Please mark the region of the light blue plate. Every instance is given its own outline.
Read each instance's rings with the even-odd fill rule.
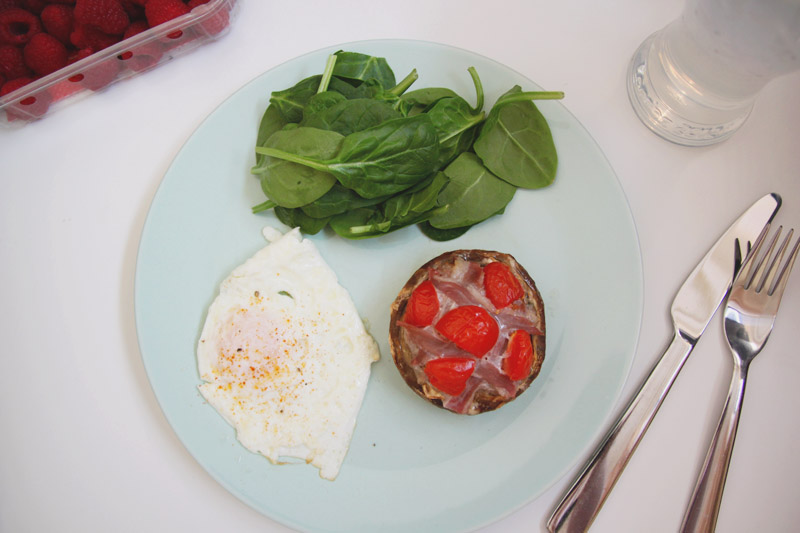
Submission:
[[[375,364],[348,455],[336,482],[324,481],[315,468],[304,464],[277,466],[239,446],[232,428],[199,396],[195,346],[209,305],[227,274],[265,244],[260,231],[266,224],[281,227],[272,214],[252,215],[249,208],[263,200],[257,179],[249,173],[257,128],[271,91],[285,88],[305,77],[322,71],[327,55],[341,48],[386,57],[399,79],[416,67],[420,77],[414,87],[447,86],[474,102],[474,90],[466,68],[475,66],[484,83],[488,109],[498,96],[517,83],[527,90],[539,89],[536,84],[501,64],[463,50],[426,42],[385,40],[342,45],[310,53],[270,70],[243,87],[213,112],[185,144],[166,174],[150,210],[140,243],[135,286],[136,318],[141,352],[152,386],[168,420],[189,451],[212,476],[243,501],[276,520],[296,529],[319,531],[466,531],[494,521],[532,500],[566,472],[602,433],[631,366],[640,325],[642,302],[641,258],[632,216],[616,176],[593,139],[559,101],[538,104],[552,128],[561,164],[553,186],[537,191],[519,191],[504,214],[482,224],[453,242],[433,243],[413,227],[376,239],[349,241],[325,233],[311,237],[351,295],[380,346],[382,359]],[[455,415],[426,403],[407,387],[392,362],[387,340],[390,304],[411,273],[436,254],[458,248],[493,249],[513,254],[536,280],[546,305],[547,355],[541,374],[525,394],[497,411],[472,417]]]

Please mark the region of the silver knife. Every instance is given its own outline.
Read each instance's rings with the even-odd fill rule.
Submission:
[[[738,266],[736,258],[743,258],[747,250],[736,249],[754,241],[780,208],[781,197],[773,193],[762,197],[743,213],[714,245],[680,288],[672,304],[671,311],[675,334],[667,348],[625,410],[615,423],[547,522],[547,528],[552,533],[583,533],[589,528],[654,417],[686,360],[728,291]]]

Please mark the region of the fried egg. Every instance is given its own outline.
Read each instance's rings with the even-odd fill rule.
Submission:
[[[220,285],[219,293],[209,308],[197,350],[201,395],[235,428],[237,438],[244,447],[280,465],[288,458],[301,459],[319,468],[321,477],[330,480],[336,478],[346,455],[366,389],[372,363],[380,358],[378,346],[366,329],[347,290],[340,285],[334,272],[323,259],[312,241],[302,238],[297,228],[283,234],[272,228],[266,228],[263,233],[269,244],[232,272]]]

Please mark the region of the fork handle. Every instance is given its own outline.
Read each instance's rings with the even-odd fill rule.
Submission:
[[[682,523],[681,533],[712,533],[715,529],[719,510],[737,429],[744,396],[748,366],[736,364],[728,395],[719,422],[712,440]]]
[[[671,342],[637,393],[617,420],[584,469],[552,514],[547,523],[548,531],[555,533],[583,533],[588,529],[608,496],[657,412],[667,393],[693,348],[695,344],[676,332]]]

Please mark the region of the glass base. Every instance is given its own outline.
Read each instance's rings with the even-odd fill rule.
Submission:
[[[659,34],[655,33],[644,41],[633,55],[627,73],[627,88],[629,99],[638,117],[652,131],[666,140],[685,146],[706,146],[720,142],[731,136],[746,120],[753,106],[750,102],[737,109],[716,108],[702,99],[703,95],[694,83],[682,83],[675,65],[664,66],[668,59],[662,44],[657,41]]]

